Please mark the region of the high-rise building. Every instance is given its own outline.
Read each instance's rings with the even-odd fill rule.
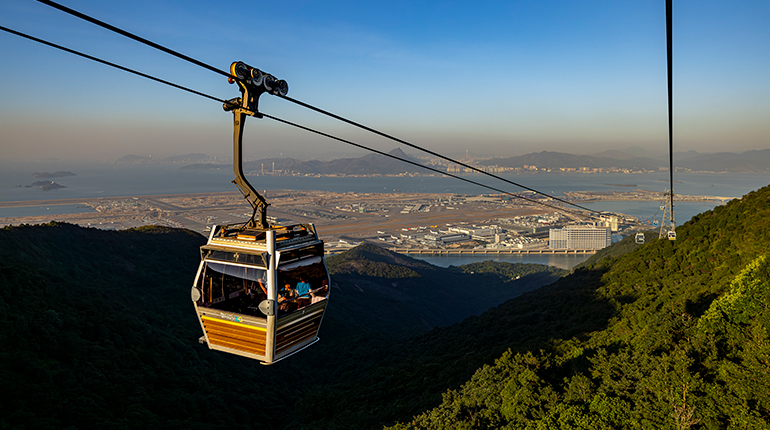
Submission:
[[[600,249],[611,245],[611,229],[607,227],[579,226],[568,226],[561,229],[550,229],[549,234],[549,249]]]

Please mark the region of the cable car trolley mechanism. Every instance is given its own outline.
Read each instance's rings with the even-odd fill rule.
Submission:
[[[244,224],[232,224],[212,227],[207,244],[201,247],[201,262],[192,288],[191,297],[204,334],[200,341],[213,349],[259,360],[265,364],[271,364],[289,356],[318,341],[318,334],[329,295],[330,278],[324,260],[324,243],[319,239],[313,223],[284,226],[269,225],[266,214],[267,202],[244,177],[242,169],[242,139],[245,116],[263,117],[257,110],[258,97],[265,92],[284,96],[288,91],[287,83],[239,61],[231,64],[231,74],[237,78],[229,80],[238,84],[243,97],[230,100],[223,107],[234,114],[234,182],[254,209],[250,220]]]

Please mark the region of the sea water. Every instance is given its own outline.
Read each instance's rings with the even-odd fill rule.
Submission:
[[[234,176],[231,168],[226,165],[217,170],[197,170],[181,169],[182,165],[126,165],[102,163],[76,163],[54,162],[20,163],[1,162],[0,167],[0,201],[19,201],[194,193],[210,193],[237,190],[231,182]],[[265,175],[247,177],[257,190],[312,190],[365,193],[419,192],[428,193],[485,194],[496,192],[453,178],[441,176],[389,177],[343,177],[279,176]],[[500,174],[507,180],[560,198],[565,191],[630,191],[638,188],[651,191],[662,191],[668,188],[668,172],[642,174],[601,173],[595,174],[565,173],[546,173]],[[770,183],[770,174],[757,174],[675,173],[674,194],[739,197]],[[661,202],[641,201],[598,201],[579,204],[590,209],[624,213],[644,220],[652,217],[659,209]],[[720,202],[675,202],[675,221],[680,224],[690,219],[693,215],[715,207]],[[38,180],[33,172],[71,171],[77,175],[50,179],[66,187],[45,192],[38,187],[24,187]],[[512,192],[523,191],[519,187],[479,174],[469,175],[472,180]],[[31,215],[39,214],[39,209],[31,210]]]
[[[131,165],[108,163],[51,162],[0,162],[0,201],[8,201],[106,196],[123,196],[204,192],[231,191],[236,188],[230,182],[233,178],[232,167],[225,165],[215,170],[198,170],[182,169],[180,164],[143,164]],[[322,190],[326,191],[370,193],[409,192],[426,192],[472,194],[496,193],[490,190],[446,176],[351,177],[279,176],[266,175],[248,177],[256,189]],[[566,191],[629,191],[638,188],[654,191],[662,191],[668,188],[668,172],[637,174],[607,173],[505,173],[497,175],[515,183],[557,196]],[[737,197],[768,184],[770,180],[769,174],[729,174],[676,172],[674,185],[675,193],[684,194]],[[72,171],[76,176],[49,179],[68,187],[45,192],[37,188],[18,187],[40,180],[33,176],[33,172]],[[520,187],[480,174],[466,175],[472,180],[512,192],[522,191]]]
[[[231,182],[234,176],[229,165],[216,170],[199,170],[181,169],[182,165],[170,164],[123,165],[117,164],[50,161],[30,163],[0,162],[0,201],[22,201],[195,193],[211,193],[237,190]],[[457,179],[443,176],[353,177],[272,176],[272,175],[247,177],[257,190],[314,190],[340,192],[375,193],[413,192],[428,193],[487,194],[496,192]],[[601,173],[588,174],[574,173],[542,173],[500,174],[504,179],[560,198],[565,191],[630,191],[636,189],[662,191],[669,188],[668,172],[639,174]],[[739,197],[770,183],[770,174],[740,174],[684,173],[676,172],[675,177],[674,194],[703,195],[725,197]],[[590,257],[585,255],[572,256],[554,255],[503,255],[499,256],[428,256],[419,258],[439,266],[459,265],[492,259],[498,261],[540,263],[568,269]],[[660,201],[596,201],[580,204],[588,209],[624,213],[643,220],[660,219]],[[27,207],[0,208],[0,217],[12,217],[72,213],[89,210],[78,205],[49,206],[31,205]],[[719,202],[675,202],[675,222],[680,225],[695,215],[714,208]],[[50,172],[71,171],[77,175],[50,179],[66,187],[45,192],[38,187],[24,187],[40,179],[33,177],[33,172]],[[523,191],[521,187],[479,174],[467,175],[471,180],[513,192]]]
[[[28,206],[5,208],[0,208],[0,218],[7,217],[17,218],[15,217],[36,216],[51,215],[74,214],[96,212],[91,208],[86,206],[74,204],[70,204],[66,205],[57,205],[53,206],[49,205],[35,206]]]

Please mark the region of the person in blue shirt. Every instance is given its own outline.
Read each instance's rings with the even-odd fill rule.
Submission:
[[[305,282],[304,279],[300,278],[300,282],[296,284],[296,292],[298,297],[305,297],[309,296],[310,291],[311,287],[309,283]]]

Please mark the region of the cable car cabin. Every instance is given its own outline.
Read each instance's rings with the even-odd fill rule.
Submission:
[[[312,224],[241,230],[214,226],[207,244],[201,247],[201,261],[192,290],[192,299],[204,334],[203,338],[210,348],[259,360],[266,364],[271,364],[295,353],[318,341],[318,333],[328,300],[330,280],[324,259],[324,247]]]
[[[635,236],[635,243],[638,244],[644,244],[645,242],[645,238],[644,233],[640,232],[637,232]]]
[[[669,231],[667,235],[668,239],[674,241],[672,240],[676,240],[676,232],[672,230],[673,231]]]

